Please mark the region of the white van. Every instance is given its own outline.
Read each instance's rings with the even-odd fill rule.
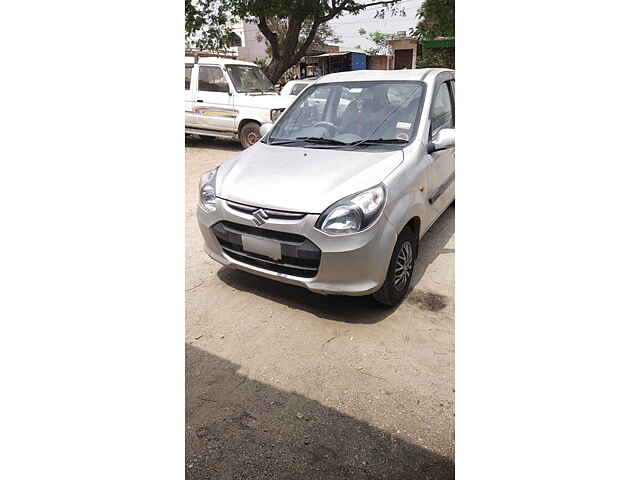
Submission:
[[[293,101],[294,97],[280,96],[257,64],[225,58],[207,57],[196,59],[192,57],[185,57],[185,127],[186,133],[227,138],[239,139],[245,149],[260,140],[260,126],[264,123],[271,123]]]

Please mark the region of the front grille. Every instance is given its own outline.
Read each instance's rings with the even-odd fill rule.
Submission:
[[[268,209],[261,209],[266,213],[268,217],[274,219],[295,220],[299,220],[305,217],[305,213],[292,212]],[[226,200],[227,205],[230,209],[250,215],[259,210],[260,210],[260,207],[251,206],[238,203]]]
[[[226,221],[222,221],[210,227],[219,242],[225,254],[237,261],[275,272],[306,278],[313,278],[317,274],[321,257],[321,250],[312,242],[301,235],[248,226]],[[265,256],[243,250],[242,235],[249,235],[274,240],[280,243],[282,259],[277,261]]]

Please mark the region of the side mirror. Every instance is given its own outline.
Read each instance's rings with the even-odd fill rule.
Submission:
[[[273,127],[273,123],[271,123],[267,122],[262,124],[259,129],[261,137],[263,137],[269,133]]]
[[[450,148],[455,146],[455,129],[451,128],[444,128],[446,129],[441,129],[433,140],[428,146],[428,154],[433,152]]]

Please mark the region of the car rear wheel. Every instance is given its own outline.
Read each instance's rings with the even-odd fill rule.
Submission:
[[[373,296],[376,301],[388,306],[394,306],[400,303],[405,297],[409,289],[417,255],[418,249],[418,235],[407,225],[399,236],[392,254],[390,263],[385,281],[382,287]]]
[[[261,138],[260,131],[260,125],[256,122],[248,122],[244,124],[239,133],[240,142],[245,149],[256,143]]]

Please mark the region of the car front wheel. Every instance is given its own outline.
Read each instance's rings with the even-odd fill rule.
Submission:
[[[245,149],[256,143],[261,138],[260,131],[260,125],[256,122],[248,122],[244,124],[239,133],[239,138],[242,145]]]
[[[389,306],[394,306],[399,304],[405,297],[409,289],[417,255],[418,247],[417,236],[408,225],[401,233],[398,238],[392,254],[390,263],[385,281],[382,287],[373,295],[374,299],[383,304]]]

